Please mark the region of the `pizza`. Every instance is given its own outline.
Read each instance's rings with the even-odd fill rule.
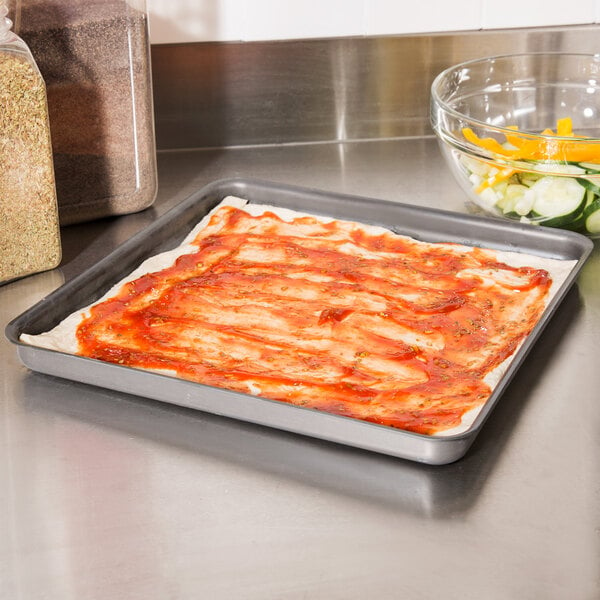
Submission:
[[[73,313],[48,333],[20,336],[25,343],[180,378],[425,435],[448,435],[466,430],[490,396],[521,344],[539,321],[547,305],[572,268],[574,262],[450,243],[429,243],[399,235],[386,228],[251,203],[229,196],[207,215],[176,249],[153,256],[91,306]]]

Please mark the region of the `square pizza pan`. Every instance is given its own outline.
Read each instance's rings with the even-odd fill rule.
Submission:
[[[512,378],[550,318],[569,290],[594,244],[584,236],[566,231],[511,223],[500,220],[387,201],[334,193],[243,178],[216,181],[199,190],[89,269],[59,288],[9,323],[6,328],[7,338],[15,344],[20,359],[25,366],[34,371],[250,422],[427,464],[447,464],[464,456]],[[148,257],[175,247],[200,219],[228,195],[240,196],[251,203],[266,204],[331,217],[387,227],[395,232],[430,242],[452,242],[501,250],[524,252],[544,257],[575,261],[571,272],[545,310],[539,322],[520,348],[498,385],[468,430],[459,434],[442,437],[419,434],[320,411],[179,379],[169,376],[23,344],[18,340],[22,333],[37,334],[51,329],[71,313],[94,302]]]

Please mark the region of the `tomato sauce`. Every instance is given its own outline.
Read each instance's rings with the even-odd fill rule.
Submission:
[[[551,281],[546,270],[511,266],[498,262],[493,252],[448,244],[426,244],[389,233],[372,232],[356,224],[342,221],[322,222],[306,215],[288,223],[270,212],[255,217],[237,208],[223,207],[212,216],[209,229],[200,232],[193,243],[195,250],[178,258],[172,265],[123,285],[118,293],[93,307],[76,331],[80,355],[149,370],[162,370],[190,380],[424,434],[433,434],[457,426],[466,412],[483,404],[493,390],[484,378],[510,357],[541,316]]]

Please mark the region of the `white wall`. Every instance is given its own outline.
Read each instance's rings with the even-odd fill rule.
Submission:
[[[600,23],[600,0],[146,0],[150,18],[150,28],[152,44],[203,41],[262,40],[415,33]]]

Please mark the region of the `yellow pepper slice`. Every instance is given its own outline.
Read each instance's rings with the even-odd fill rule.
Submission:
[[[575,136],[572,129],[572,121],[570,116],[557,120],[556,133],[549,128],[541,132],[545,139],[537,139],[529,138],[525,135],[518,135],[519,129],[515,126],[506,127],[516,134],[506,134],[506,140],[510,147],[506,148],[494,138],[488,137],[481,138],[475,134],[471,128],[463,128],[462,132],[466,140],[495,154],[514,160],[549,160],[600,163],[600,143],[580,141],[583,136]],[[569,137],[578,138],[570,140],[565,138]],[[555,139],[551,139],[554,135]]]
[[[493,187],[499,183],[508,179],[518,171],[514,170],[516,169],[506,168],[499,171],[492,177],[483,180],[481,184],[477,187],[475,191],[479,194],[489,187]]]
[[[572,121],[570,117],[559,119],[557,121],[557,135],[563,137],[573,137],[572,125]]]
[[[495,153],[510,157],[511,157],[514,152],[505,148],[496,140],[490,137],[484,138],[480,138],[469,128],[463,128],[462,132],[465,138],[472,143]]]

